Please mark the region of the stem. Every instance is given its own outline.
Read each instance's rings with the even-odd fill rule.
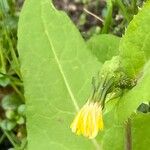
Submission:
[[[20,71],[20,64],[16,54],[15,50],[13,46],[12,40],[10,38],[9,33],[12,33],[10,32],[12,31],[9,32],[7,26],[7,25],[4,21],[4,24],[2,28],[4,29],[6,38],[8,38],[6,40],[8,41],[10,53],[14,64],[15,64],[15,67],[14,69],[16,73],[19,77],[21,80],[22,78]],[[2,17],[4,18],[7,14],[2,13]],[[3,6],[4,4],[3,0],[2,1]],[[12,66],[13,68],[14,66],[13,66],[12,65],[11,63],[11,68]]]
[[[122,0],[117,0],[117,3],[121,10],[124,16],[128,22],[129,24],[130,20],[130,16],[129,16],[126,8],[122,2]]]
[[[2,143],[6,136],[4,133],[0,138],[0,145]]]
[[[23,95],[17,87],[12,81],[11,84],[11,85],[17,94],[19,95],[23,102],[24,102],[24,96]]]
[[[5,58],[3,53],[3,49],[1,45],[0,47],[0,55],[1,65],[2,69],[1,67],[2,70],[0,70],[4,73],[6,73],[6,67]]]
[[[132,141],[131,128],[131,121],[128,117],[128,120],[125,126],[125,150],[132,150]]]
[[[3,44],[2,44],[2,41],[0,41],[0,61],[1,61],[1,66],[2,68],[1,69],[3,69],[1,70],[3,73],[6,73],[6,61],[4,56],[4,52],[3,52],[4,49],[3,49]],[[1,17],[2,17],[2,20],[4,19],[3,14],[2,15]],[[0,7],[2,9],[2,5],[0,4]],[[3,1],[2,1],[2,4],[3,4]],[[2,13],[3,13],[3,12]]]
[[[10,132],[8,132],[4,130],[3,131],[5,135],[6,135],[10,142],[13,146],[13,147],[17,149],[19,146],[15,143],[13,139],[9,133]]]
[[[105,19],[104,25],[102,29],[102,33],[101,31],[102,34],[107,33],[109,32],[110,24],[111,26],[112,17],[113,5],[111,1],[108,1],[107,4],[108,9],[106,18]]]
[[[13,47],[13,46],[12,42],[8,36],[7,26],[6,29],[6,35],[8,39],[7,39],[9,43],[10,49],[9,47],[11,55],[11,56],[15,65],[15,68],[13,68],[18,76],[19,76],[20,79],[22,79],[20,71],[20,66],[19,61],[16,55],[15,50]],[[12,67],[12,64],[11,65]],[[14,67],[14,66],[13,65],[13,67]]]
[[[137,0],[132,0],[131,2],[131,6],[133,10],[134,14],[137,13],[137,7],[136,6]]]

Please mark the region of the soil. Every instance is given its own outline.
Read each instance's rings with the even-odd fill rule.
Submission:
[[[101,21],[100,21],[94,17],[88,14],[84,11],[84,8],[88,9],[87,10],[101,18],[103,18],[103,11],[106,6],[106,1],[104,0],[92,0],[88,3],[85,4],[80,1],[81,2],[75,2],[75,0],[53,0],[54,5],[58,10],[62,10],[66,12],[71,19],[75,24],[82,34],[87,32],[94,27],[101,27],[103,26]],[[82,21],[82,17],[85,17],[85,19],[83,23],[81,23]],[[86,39],[86,34],[85,37]],[[84,37],[84,34],[83,35]]]

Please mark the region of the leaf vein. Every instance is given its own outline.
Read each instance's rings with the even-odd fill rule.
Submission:
[[[67,89],[70,95],[72,101],[77,112],[78,110],[79,112],[79,107],[77,103],[74,95],[72,91],[65,75],[63,71],[63,67],[62,67],[58,57],[55,51],[54,45],[53,45],[47,29],[45,28],[47,27],[45,21],[43,20],[45,20],[41,12],[41,17],[44,29],[44,32],[48,39],[49,43],[51,47],[51,49],[53,53],[55,59],[59,69],[60,73],[61,74]]]

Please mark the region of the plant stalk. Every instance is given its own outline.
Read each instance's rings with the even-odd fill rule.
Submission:
[[[125,125],[125,150],[132,150],[132,140],[131,127],[131,121],[128,117],[127,123]]]
[[[127,11],[127,9],[122,2],[122,0],[117,0],[117,3],[120,8],[122,12],[122,13],[126,19],[129,24],[130,21],[130,17]]]

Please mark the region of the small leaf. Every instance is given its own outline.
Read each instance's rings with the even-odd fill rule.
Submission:
[[[3,108],[3,109],[7,110],[9,109],[13,110],[11,109],[16,109],[22,102],[21,101],[17,95],[13,93],[13,94],[6,95],[2,100],[1,105]]]
[[[1,122],[0,123],[0,127],[4,130],[11,131],[14,127],[15,129],[16,123],[15,121],[8,120],[6,119]]]
[[[99,61],[103,63],[107,60],[109,60],[114,56],[118,55],[119,53],[119,48],[120,38],[110,34],[103,34],[94,36],[89,40],[87,42],[88,47],[95,56],[97,57]]]
[[[0,86],[5,87],[10,84],[10,79],[7,77],[0,74]]]
[[[25,123],[25,119],[23,117],[19,117],[16,122],[17,122],[17,124],[21,125]]]
[[[25,104],[23,104],[19,106],[17,110],[18,114],[24,116],[25,116],[25,113],[26,109]]]
[[[10,109],[6,111],[5,114],[7,118],[11,120],[12,119],[14,119],[16,115],[15,111],[14,111]]]

